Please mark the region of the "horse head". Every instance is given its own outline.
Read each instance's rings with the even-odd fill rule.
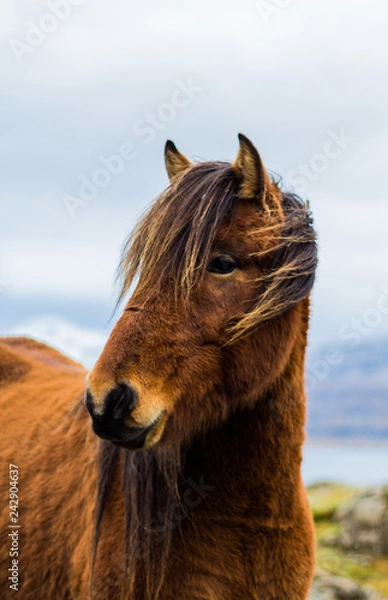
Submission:
[[[89,375],[86,402],[96,435],[133,450],[144,450],[158,443],[166,446],[186,441],[223,421],[235,410],[256,403],[280,376],[295,345],[303,315],[302,307],[312,287],[317,259],[315,236],[307,206],[295,195],[283,193],[277,183],[270,178],[254,145],[244,135],[239,135],[239,150],[234,163],[208,162],[193,164],[168,140],[165,150],[165,158],[170,184],[142,219],[127,241],[121,264],[122,287],[121,298],[133,292],[100,357]]]

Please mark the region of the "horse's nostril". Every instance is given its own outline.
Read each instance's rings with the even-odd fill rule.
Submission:
[[[87,388],[85,395],[85,404],[91,416],[93,416],[95,410],[93,398],[91,393]]]
[[[113,417],[116,421],[121,421],[127,417],[135,407],[137,399],[137,395],[135,390],[132,387],[125,383],[120,383],[107,394],[104,403],[104,414]]]

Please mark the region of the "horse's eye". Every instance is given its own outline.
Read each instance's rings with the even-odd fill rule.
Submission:
[[[221,274],[228,274],[232,272],[236,269],[237,265],[235,259],[230,256],[226,255],[219,255],[212,258],[207,266],[207,270],[212,273]]]

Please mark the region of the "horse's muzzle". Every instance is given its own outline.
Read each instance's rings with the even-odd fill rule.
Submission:
[[[91,416],[93,429],[96,435],[113,443],[131,449],[141,449],[145,444],[148,434],[152,431],[154,424],[147,427],[135,427],[126,425],[125,421],[129,418],[136,405],[138,400],[136,391],[130,386],[125,383],[119,383],[109,392],[104,400],[102,411],[96,411],[92,393],[87,389],[85,396],[85,404]]]

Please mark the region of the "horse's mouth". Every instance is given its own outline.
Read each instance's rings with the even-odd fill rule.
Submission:
[[[144,428],[128,428],[126,433],[120,439],[114,438],[110,439],[111,442],[116,445],[122,447],[132,450],[141,450],[150,446],[146,445],[147,439],[151,434],[156,425],[153,424],[148,427]]]
[[[153,423],[146,427],[139,427],[127,426],[123,423],[115,427],[107,427],[96,419],[92,420],[93,429],[96,435],[111,442],[115,445],[131,450],[144,450],[156,444],[162,436],[166,420],[166,415],[164,411]]]

